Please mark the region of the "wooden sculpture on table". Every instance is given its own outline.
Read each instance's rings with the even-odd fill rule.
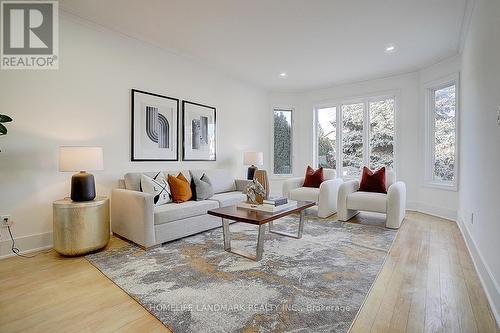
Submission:
[[[266,170],[256,170],[255,172],[254,179],[256,180],[263,186],[265,193],[264,195],[257,196],[257,201],[261,204],[262,204],[264,199],[265,201],[269,196],[269,194],[270,188]]]
[[[262,199],[265,194],[265,190],[263,186],[259,183],[259,181],[254,178],[250,184],[246,187],[247,202],[251,204],[261,204],[263,203],[263,199]]]

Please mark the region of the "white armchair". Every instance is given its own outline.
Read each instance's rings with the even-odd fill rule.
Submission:
[[[337,212],[337,199],[339,188],[343,181],[341,178],[335,178],[336,174],[334,169],[323,169],[326,180],[322,182],[319,188],[303,187],[304,177],[302,177],[287,179],[283,184],[282,191],[284,196],[292,200],[303,201],[311,201],[315,202],[318,208],[318,217],[325,218]]]
[[[396,180],[395,172],[387,170],[386,173],[386,178],[387,194],[383,193],[364,192],[358,191],[359,187],[359,180],[348,181],[342,184],[339,189],[338,200],[338,211],[337,216],[340,221],[347,221],[359,213],[359,211],[366,211],[377,212],[386,214],[386,227],[396,229],[398,229],[405,216],[406,206],[406,187],[404,182]]]

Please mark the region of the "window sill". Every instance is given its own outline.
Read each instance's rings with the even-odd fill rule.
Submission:
[[[456,184],[450,184],[439,182],[435,182],[428,181],[423,184],[425,188],[426,187],[428,188],[439,189],[448,191],[457,192],[458,190],[458,188]]]
[[[277,181],[284,180],[292,178],[293,178],[297,177],[291,174],[283,175],[281,175],[271,174],[269,178],[270,181]]]

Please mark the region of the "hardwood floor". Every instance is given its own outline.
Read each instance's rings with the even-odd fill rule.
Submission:
[[[407,218],[400,231],[385,263],[351,330],[354,332],[499,332],[462,237],[455,223],[419,213],[408,213]],[[0,332],[146,332],[169,332],[160,322],[83,258],[64,258],[52,251],[42,253],[31,259],[11,258],[0,261]],[[109,247],[123,246],[126,242],[113,237]]]
[[[410,212],[404,222],[382,269],[351,329],[351,333],[364,332],[462,332],[466,333],[499,331],[461,234],[457,225],[453,222],[418,213]]]

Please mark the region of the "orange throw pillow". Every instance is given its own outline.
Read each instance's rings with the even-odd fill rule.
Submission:
[[[321,184],[324,180],[323,169],[323,167],[318,168],[320,169],[315,170],[309,166],[307,168],[304,182],[303,187],[308,187],[319,188]]]
[[[168,183],[170,187],[172,197],[172,201],[176,203],[186,202],[192,198],[192,192],[190,184],[183,174],[179,173],[178,177],[174,177],[168,174]]]

